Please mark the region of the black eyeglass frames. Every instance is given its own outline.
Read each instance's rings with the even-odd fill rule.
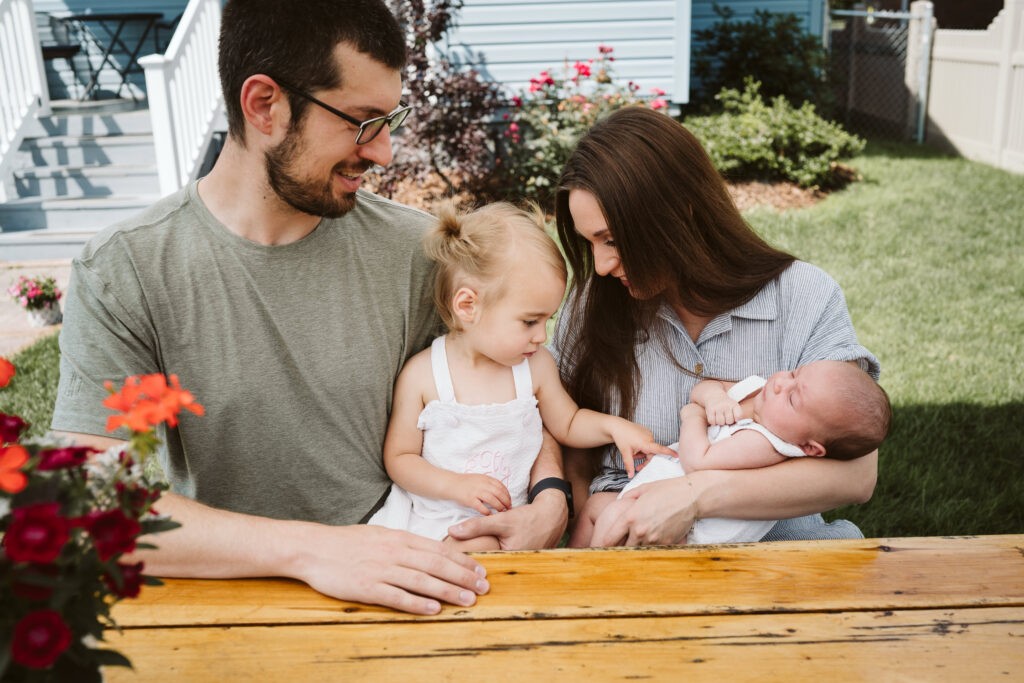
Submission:
[[[355,143],[360,145],[369,143],[378,136],[386,125],[392,133],[404,123],[411,111],[412,107],[401,101],[398,107],[387,115],[376,117],[362,121],[331,106],[280,79],[273,78],[279,85],[306,100],[313,103],[349,123],[359,128],[355,138]]]

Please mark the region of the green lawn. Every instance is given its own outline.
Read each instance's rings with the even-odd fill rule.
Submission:
[[[852,162],[864,179],[812,208],[780,215],[757,210],[747,217],[771,241],[828,270],[843,286],[861,343],[873,351],[882,362],[882,382],[894,403],[894,429],[880,453],[880,476],[874,498],[868,504],[836,511],[859,524],[867,536],[1024,533],[1024,362],[1021,357],[1024,320],[1024,177],[912,146],[874,144]]]
[[[1024,533],[1024,362],[1021,357],[1024,319],[1024,177],[913,146],[872,144],[853,163],[864,179],[811,208],[780,214],[758,209],[747,217],[771,241],[828,270],[843,286],[861,342],[879,356],[883,366],[882,383],[894,401],[894,431],[881,450],[880,479],[874,498],[867,505],[845,508],[834,513],[857,522],[868,536],[886,536]],[[20,412],[34,423],[33,433],[40,433],[47,424],[55,390],[57,351],[54,339],[46,340],[16,356],[20,374],[0,396],[0,412]]]

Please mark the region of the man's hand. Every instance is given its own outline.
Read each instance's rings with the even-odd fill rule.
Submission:
[[[550,548],[556,545],[564,533],[568,519],[568,510],[565,496],[561,491],[549,489],[540,492],[531,504],[515,507],[507,511],[468,520],[450,528],[449,535],[457,540],[466,540],[482,536],[493,536],[498,538],[502,550],[512,550]]]
[[[469,474],[456,474],[455,485],[451,493],[450,498],[461,505],[471,508],[483,515],[489,515],[495,511],[499,512],[508,510],[512,506],[511,497],[505,485],[497,479],[485,474],[467,473]]]
[[[301,549],[293,575],[325,595],[347,600],[380,605],[416,614],[431,615],[440,612],[442,602],[462,606],[474,605],[477,596],[489,591],[485,569],[473,559],[438,542],[405,532],[367,525],[333,527],[314,524],[302,525],[297,541]]]

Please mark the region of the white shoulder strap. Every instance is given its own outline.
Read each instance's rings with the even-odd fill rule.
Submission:
[[[517,399],[523,399],[532,398],[534,395],[532,380],[528,359],[524,359],[521,363],[512,368],[513,373]]]
[[[431,363],[434,380],[440,402],[455,402],[454,389],[447,360],[445,344],[446,336],[441,336],[434,339],[431,346]]]
[[[732,386],[727,393],[730,398],[738,402],[744,399],[763,388],[766,383],[765,379],[756,375],[751,375]]]

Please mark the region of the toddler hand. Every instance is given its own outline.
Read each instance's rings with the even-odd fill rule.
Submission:
[[[460,474],[458,478],[456,487],[453,492],[452,499],[462,505],[474,509],[484,515],[488,515],[495,511],[499,512],[511,509],[511,497],[506,487],[498,480],[493,477],[483,474]]]
[[[656,442],[651,431],[641,426],[625,420],[620,420],[612,431],[612,437],[621,454],[628,477],[632,478],[635,474],[647,461],[651,455],[660,454],[675,455],[674,451]]]

